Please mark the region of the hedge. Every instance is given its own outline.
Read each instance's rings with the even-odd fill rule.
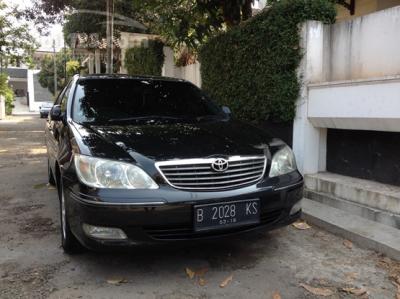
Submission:
[[[161,75],[162,67],[164,63],[163,44],[161,41],[155,40],[147,40],[142,42],[141,46],[131,48],[126,51],[125,61],[125,66],[127,70],[129,75],[148,75],[159,76]]]
[[[334,4],[328,0],[280,0],[248,21],[211,39],[199,50],[199,59],[201,63],[202,88],[221,104],[229,106],[237,118],[258,122],[265,120],[284,122],[293,120],[295,115],[295,102],[299,95],[300,85],[296,72],[302,57],[302,51],[300,45],[299,24],[307,20],[318,20],[328,24],[334,22],[336,15]]]
[[[14,97],[14,92],[8,84],[8,75],[5,73],[0,73],[0,96],[4,96],[5,100],[5,104],[6,114],[9,115],[12,113]]]

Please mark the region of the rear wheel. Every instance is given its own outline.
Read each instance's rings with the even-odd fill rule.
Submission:
[[[60,204],[60,212],[61,234],[61,244],[63,249],[65,253],[72,254],[79,253],[83,251],[83,247],[77,239],[72,232],[70,228],[65,199],[63,186],[61,178],[59,179],[58,189]]]

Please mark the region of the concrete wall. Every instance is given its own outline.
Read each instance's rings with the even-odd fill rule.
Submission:
[[[362,130],[367,130],[400,132],[400,76],[395,76],[390,78],[380,79],[347,81],[323,84],[308,85],[308,110],[307,115],[308,119],[314,127]]]
[[[400,45],[400,36],[399,32],[400,24],[400,6],[384,10],[345,22],[339,22],[331,26],[328,25],[324,27],[324,47],[322,55],[324,56],[324,76],[313,79],[313,83],[324,81],[348,80],[379,77],[391,75],[400,75],[400,57],[399,53]]]
[[[302,26],[302,47],[305,53],[302,63],[299,69],[299,77],[303,82],[300,96],[296,105],[296,117],[294,121],[293,138],[293,147],[300,170],[305,174],[310,174],[326,170],[326,154],[327,128],[400,132],[400,6],[374,13],[356,19],[327,26],[319,22],[308,22]]]
[[[176,67],[174,61],[174,54],[172,49],[168,47],[164,47],[164,51],[165,59],[164,64],[162,70],[162,76],[172,77],[177,78],[183,79],[191,82],[201,88],[201,80],[200,67],[201,67],[199,62],[189,65],[182,67]]]
[[[5,97],[0,95],[0,120],[5,119],[6,114],[5,111],[6,113],[5,108]]]
[[[34,74],[37,74],[41,71],[39,70],[28,70],[28,84],[29,104],[29,111],[32,112],[38,112],[41,104],[41,102],[36,102],[35,99],[34,77]]]

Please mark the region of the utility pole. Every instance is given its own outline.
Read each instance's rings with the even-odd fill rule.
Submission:
[[[107,38],[106,36],[107,46],[107,58],[106,69],[106,73],[111,74],[113,73],[113,43],[114,11],[114,0],[106,0],[107,20],[106,32]]]
[[[55,39],[53,39],[53,53],[54,69],[54,95],[56,98],[57,94],[57,74],[56,57],[56,52],[55,43]]]

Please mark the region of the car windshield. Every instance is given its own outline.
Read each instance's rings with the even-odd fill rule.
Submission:
[[[83,79],[78,82],[73,107],[73,119],[79,123],[110,123],[130,121],[159,120],[197,120],[213,118],[222,118],[226,116],[219,107],[212,103],[200,89],[190,83],[177,81],[146,79]]]

